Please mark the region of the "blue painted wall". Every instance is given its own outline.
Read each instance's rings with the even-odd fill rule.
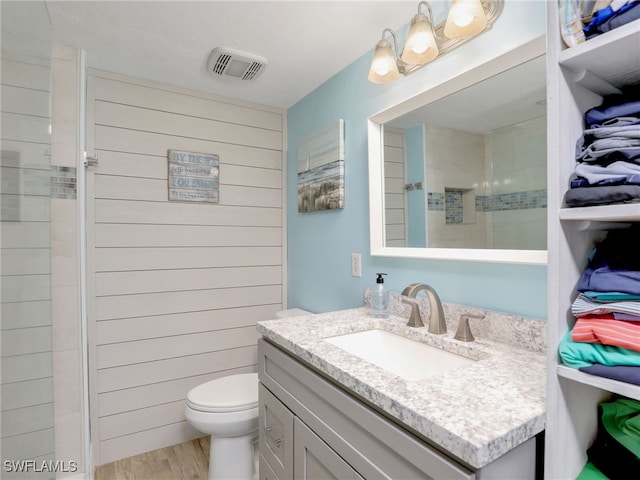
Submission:
[[[440,58],[413,74],[388,85],[375,85],[368,82],[367,77],[372,51],[367,53],[305,97],[288,110],[287,220],[288,226],[288,306],[320,312],[363,306],[363,290],[375,282],[375,272],[387,272],[386,286],[398,292],[413,281],[431,284],[439,293],[443,301],[470,305],[538,318],[546,317],[546,267],[434,260],[425,260],[370,257],[369,229],[367,145],[367,117],[428,89],[465,70],[470,69],[545,33],[545,2],[506,0],[503,13],[490,31]],[[296,147],[300,140],[340,118],[345,120],[345,209],[301,214],[297,212]],[[354,251],[362,254],[362,278],[351,277],[351,255]],[[415,12],[407,12],[408,21]],[[371,38],[372,48],[378,39]]]

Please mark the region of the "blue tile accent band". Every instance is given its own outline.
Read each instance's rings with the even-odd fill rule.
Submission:
[[[547,189],[538,189],[527,191],[506,193],[491,195],[476,195],[475,200],[476,212],[488,212],[514,210],[547,208]],[[462,194],[463,190],[446,189],[448,196],[451,191],[451,195],[446,197],[446,203],[445,200],[445,194],[428,192],[427,196],[428,200],[428,210],[433,211],[445,211],[445,204],[447,205],[447,216],[450,202],[452,210],[451,215],[452,219],[457,217],[457,210],[456,206],[459,200],[460,206],[460,210],[462,205]],[[458,191],[460,195],[452,193]],[[448,223],[461,223],[453,221]]]
[[[523,209],[546,208],[547,204],[547,189],[535,190],[491,195],[491,211],[519,210]]]
[[[51,165],[51,178],[50,182],[51,186],[51,198],[56,199],[77,199],[77,186],[76,167],[71,167],[55,166]]]
[[[475,197],[475,206],[476,212],[488,212],[492,211],[492,195],[479,195]]]

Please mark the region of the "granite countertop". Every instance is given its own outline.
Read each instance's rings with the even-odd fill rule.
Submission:
[[[452,339],[456,330],[450,327],[447,335],[433,335],[428,333],[426,327],[412,328],[406,326],[407,318],[393,314],[389,319],[374,319],[367,314],[365,307],[309,316],[258,322],[258,331],[264,337],[325,374],[343,387],[369,402],[385,413],[474,468],[481,468],[542,431],[545,425],[545,356],[541,348],[524,348],[478,337],[474,342],[462,342]],[[408,381],[322,340],[328,337],[372,329],[373,328],[388,330],[478,360],[472,364],[415,381]],[[451,310],[445,307],[445,314]]]

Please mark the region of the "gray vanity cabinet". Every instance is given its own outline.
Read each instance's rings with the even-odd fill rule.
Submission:
[[[357,472],[300,420],[296,418],[294,421],[294,434],[296,440],[294,454],[294,478],[302,480],[323,480],[342,479],[365,480]]]
[[[264,385],[260,383],[259,388],[259,452],[273,472],[276,478],[283,479],[293,479],[293,462],[294,414],[278,400]]]
[[[428,445],[291,356],[263,339],[259,339],[260,411],[259,434],[260,456],[260,480],[272,480],[343,478],[352,479],[397,479],[404,478],[473,480],[481,477]]]
[[[281,480],[285,479],[318,480],[345,479],[363,480],[362,477],[290,411],[266,388],[261,384],[259,388],[260,408],[259,438],[260,460],[260,480]]]
[[[259,454],[259,471],[258,480],[280,480],[278,476],[274,473],[269,464],[267,463],[262,454]]]

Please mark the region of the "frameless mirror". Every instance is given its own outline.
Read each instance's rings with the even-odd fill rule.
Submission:
[[[371,236],[372,254],[376,255],[537,264],[546,264],[546,183],[546,62],[543,42],[539,40],[457,77],[453,80],[370,118],[369,129]]]

